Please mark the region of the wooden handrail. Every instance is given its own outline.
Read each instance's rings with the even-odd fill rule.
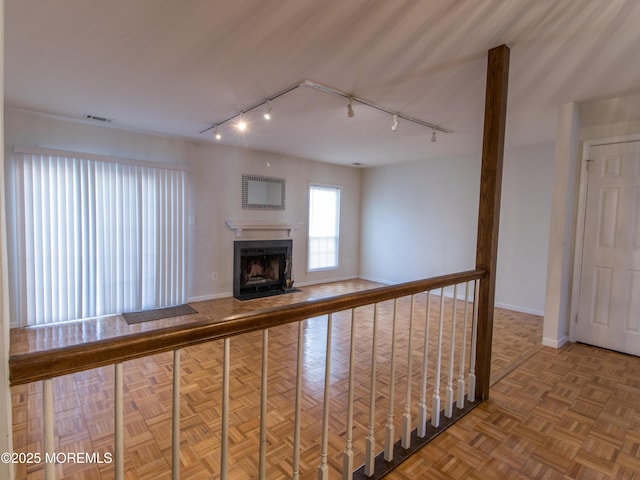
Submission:
[[[220,320],[204,320],[186,325],[179,325],[112,338],[98,340],[54,349],[11,355],[9,361],[11,387],[122,362],[150,355],[174,350],[227,337],[265,329],[345,310],[482,278],[487,274],[482,268],[358,292],[261,310],[247,314],[232,315]]]

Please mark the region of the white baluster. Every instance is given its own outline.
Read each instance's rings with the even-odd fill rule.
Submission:
[[[377,332],[378,310],[378,305],[375,303],[374,308],[373,335],[372,346],[371,374],[370,389],[368,431],[366,439],[365,464],[365,475],[372,476],[375,471],[375,430],[374,426],[375,422],[375,408],[376,386],[376,373],[377,351]]]
[[[430,315],[430,310],[431,296],[430,291],[426,291],[426,319],[424,339],[422,372],[420,397],[418,413],[418,426],[417,433],[419,438],[424,438],[426,435],[427,413],[427,406],[426,397],[427,393],[428,367],[429,337]]]
[[[114,473],[116,480],[122,480],[124,477],[124,450],[123,417],[123,363],[115,364],[114,385],[114,469]]]
[[[348,480],[352,478],[353,474],[353,398],[354,394],[355,346],[356,321],[355,316],[355,309],[351,310],[351,327],[350,344],[349,359],[348,402],[347,411],[346,434],[346,443],[343,458],[343,480]]]
[[[266,427],[267,409],[267,395],[268,373],[268,329],[263,330],[262,343],[262,362],[261,385],[261,396],[260,419],[260,440],[259,463],[259,480],[266,480],[266,457],[267,435]]]
[[[394,434],[394,411],[395,389],[395,368],[396,346],[397,305],[397,299],[394,300],[391,346],[391,359],[390,374],[389,395],[387,419],[385,434],[385,440],[384,459],[389,462],[393,460]]]
[[[441,371],[442,347],[443,326],[444,314],[444,286],[440,293],[440,313],[438,335],[436,367],[434,393],[432,399],[432,411],[431,422],[433,427],[439,427],[440,421],[440,406],[441,402],[440,393],[440,385],[441,381],[440,377]]]
[[[457,315],[457,284],[454,285],[451,330],[450,353],[448,379],[446,391],[445,414],[446,418],[451,418],[453,413],[453,396],[454,398],[453,386],[455,351],[456,325]]]
[[[465,287],[464,319],[463,324],[462,350],[461,351],[460,366],[457,385],[457,400],[456,405],[458,409],[463,409],[465,404],[465,371],[466,351],[468,320],[469,286],[469,282],[466,282]]]
[[[403,424],[401,442],[402,448],[406,449],[410,448],[411,442],[411,426],[412,422],[411,411],[411,392],[412,370],[412,352],[413,324],[413,320],[415,305],[415,296],[412,294],[411,301],[409,324],[408,353],[407,351],[407,374],[405,398],[403,417]]]
[[[293,480],[299,480],[300,456],[300,426],[301,408],[302,386],[303,341],[303,331],[302,322],[298,322],[297,358],[296,377],[295,415],[294,428],[294,438],[292,470],[292,476]]]
[[[222,403],[221,436],[221,459],[220,476],[221,480],[227,480],[228,476],[228,444],[229,422],[229,387],[230,365],[230,338],[224,338],[223,369]]]
[[[180,368],[181,356],[181,352],[179,349],[174,351],[173,364],[173,393],[172,416],[172,480],[180,480],[180,384],[181,372]]]
[[[471,349],[470,356],[469,383],[469,390],[468,397],[469,401],[475,401],[476,379],[475,367],[476,357],[477,332],[478,312],[478,308],[479,304],[478,300],[479,286],[479,280],[475,280],[474,301],[474,305],[472,325]]]
[[[331,358],[332,324],[332,314],[328,313],[327,327],[325,361],[325,373],[324,386],[322,440],[321,445],[321,461],[318,470],[318,480],[328,480],[329,476],[329,472],[327,460],[328,456],[328,435],[330,394]]]
[[[45,454],[53,455],[55,448],[54,425],[53,379],[48,378],[43,381],[43,437]],[[54,480],[56,475],[54,462],[46,462],[44,468],[44,480]]]

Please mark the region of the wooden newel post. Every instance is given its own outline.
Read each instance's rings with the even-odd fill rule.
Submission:
[[[479,398],[483,401],[489,398],[491,355],[498,239],[506,116],[510,50],[505,44],[489,50],[488,57],[485,108],[480,193],[479,204],[476,267],[486,269],[488,275],[481,280],[479,289],[478,332],[476,358],[477,393]]]

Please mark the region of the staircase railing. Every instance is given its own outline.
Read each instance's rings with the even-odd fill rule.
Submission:
[[[300,453],[301,425],[309,422],[302,407],[304,367],[303,347],[306,342],[303,325],[305,321],[319,317],[326,320],[326,338],[321,439],[318,455],[318,478],[327,479],[330,469],[340,469],[329,462],[336,454],[329,451],[329,437],[340,432],[330,432],[330,412],[332,383],[331,374],[333,346],[337,341],[332,336],[333,317],[341,312],[350,312],[348,398],[344,421],[339,430],[344,433],[342,478],[379,478],[435,435],[475,405],[476,366],[483,362],[476,360],[477,306],[476,298],[479,282],[485,274],[483,269],[470,271],[279,307],[248,314],[232,316],[220,321],[203,321],[48,350],[12,355],[10,359],[11,386],[43,381],[43,448],[45,478],[50,479],[55,475],[55,450],[53,377],[115,364],[113,460],[116,478],[125,478],[125,453],[123,411],[123,362],[164,352],[173,352],[172,453],[172,478],[180,478],[180,353],[183,348],[208,342],[223,342],[223,352],[221,392],[220,479],[229,478],[230,370],[234,362],[229,347],[236,337],[252,332],[262,331],[261,397],[259,410],[260,432],[257,478],[266,478],[268,455],[267,428],[269,329],[288,324],[297,324],[293,444],[290,460],[292,478],[310,474],[301,468]],[[354,410],[354,400],[363,387],[354,377],[355,352],[369,347],[368,402],[358,398],[358,405],[367,404],[368,426],[366,432],[358,432],[354,425],[354,415],[365,414]],[[381,325],[387,329],[391,324],[391,340],[384,345],[379,344]],[[377,422],[381,412],[380,397],[387,395],[386,414],[382,425]],[[399,314],[398,302],[410,301],[409,314]],[[402,410],[399,433],[395,429],[395,413],[398,408]],[[384,359],[389,359],[389,368],[381,374],[378,370]],[[396,404],[396,388],[404,388],[401,401]],[[378,452],[379,437],[384,432],[384,447]],[[402,372],[398,367],[400,357],[406,358]],[[364,459],[354,454],[354,450],[364,452]],[[365,464],[354,472],[354,465],[359,462]],[[419,385],[418,393],[411,388],[414,382]],[[464,299],[454,300],[461,291]]]

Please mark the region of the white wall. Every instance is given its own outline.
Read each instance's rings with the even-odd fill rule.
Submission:
[[[363,177],[361,277],[393,283],[450,273],[474,268],[477,231],[477,218],[481,159],[479,153],[477,157],[434,159],[407,165],[369,169]],[[554,152],[553,144],[505,150],[496,293],[496,305],[541,315],[544,310],[544,297]]]
[[[503,172],[502,193],[495,302],[498,306],[540,315],[544,314],[550,215],[555,155],[553,144],[517,148],[508,148],[505,152]]]
[[[546,305],[542,341],[545,346],[559,347],[568,341],[569,313],[571,295],[574,241],[577,176],[579,161],[578,133],[580,122],[577,107],[574,103],[567,103],[558,108],[557,140],[554,167],[554,179],[552,199],[552,212],[550,223],[547,285],[546,286]]]
[[[195,298],[229,295],[232,289],[232,268],[234,232],[225,227],[226,220],[260,221],[303,224],[293,235],[293,266],[296,286],[358,277],[360,195],[361,171],[354,168],[342,167],[269,153],[215,145],[197,144],[190,159],[192,190],[189,214],[195,216],[197,224],[189,226],[191,249],[189,253],[190,260],[189,289],[190,295]],[[340,266],[337,270],[306,273],[308,214],[308,187],[311,182],[339,186],[341,190]],[[244,173],[282,178],[286,179],[286,210],[281,211],[242,210],[241,205],[241,178]],[[288,231],[274,232],[243,232],[241,239],[264,238],[287,238]],[[218,281],[212,281],[210,275],[215,271],[218,275]]]
[[[4,216],[4,207],[5,203],[3,174],[4,170],[4,119],[3,106],[4,100],[3,97],[0,101],[0,225],[0,363],[0,452],[12,452],[12,429],[11,402],[8,371],[9,345],[9,310],[6,302],[7,294],[6,253],[6,226]],[[0,39],[0,90],[3,90],[3,72],[4,64],[3,60],[4,18],[4,1],[0,0]],[[9,463],[0,462],[0,478],[11,480],[14,476],[13,466]]]
[[[364,173],[363,182],[360,271],[363,278],[390,283],[395,283],[475,268],[476,226],[478,203],[480,160],[471,158],[433,160],[418,163],[368,169]]]
[[[188,225],[188,285],[187,290],[189,299],[193,300],[232,295],[233,242],[236,236],[225,224],[226,220],[255,220],[279,222],[300,222],[303,226],[293,235],[294,261],[294,277],[297,285],[358,277],[361,170],[216,144],[121,130],[114,128],[67,121],[51,117],[7,109],[5,116],[6,153],[15,145],[34,146],[108,155],[124,158],[184,164],[189,170],[188,216],[195,218],[195,224]],[[342,196],[340,259],[341,263],[339,269],[306,274],[306,253],[308,186],[310,182],[342,186]],[[286,209],[282,211],[265,211],[245,210],[241,208],[241,177],[243,173],[286,178]],[[259,238],[283,238],[287,232],[244,232],[241,239]],[[218,274],[217,280],[211,280],[214,272]]]
[[[586,127],[580,129],[579,137],[581,141],[602,139],[614,140],[617,138],[633,135],[640,133],[640,120],[636,121],[628,121],[596,126]]]
[[[38,115],[11,109],[5,109],[5,150],[9,155],[12,147],[17,145],[47,148],[98,154],[137,160],[151,160],[157,162],[180,164],[187,164],[190,150],[195,143],[181,139],[134,132],[107,127],[61,120],[51,116]]]

